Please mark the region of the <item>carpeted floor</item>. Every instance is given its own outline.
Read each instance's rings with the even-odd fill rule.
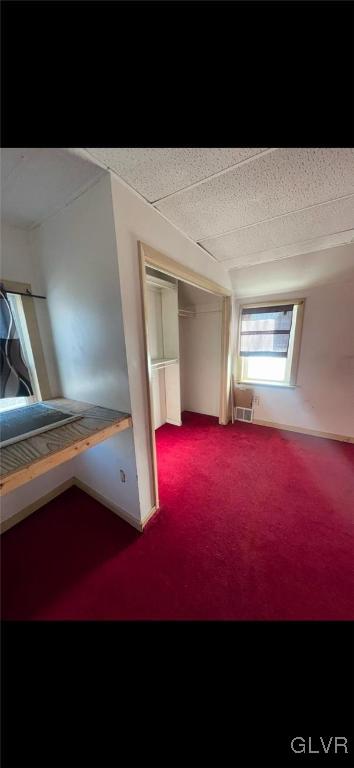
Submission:
[[[24,619],[209,619],[265,620],[354,619],[354,530],[354,445],[239,423],[221,428],[215,418],[184,412],[182,428],[164,425],[157,432],[161,508],[141,535],[79,489],[73,487],[2,536],[2,617]]]

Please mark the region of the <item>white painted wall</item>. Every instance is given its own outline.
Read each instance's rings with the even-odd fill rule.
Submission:
[[[122,305],[126,344],[132,416],[134,424],[134,437],[139,489],[140,507],[143,519],[149,512],[153,502],[152,471],[149,460],[149,437],[147,399],[144,383],[144,361],[143,328],[138,261],[138,240],[141,240],[174,259],[230,289],[231,285],[228,275],[222,266],[214,261],[206,252],[191,241],[134,192],[112,175],[111,179],[114,214],[117,238],[119,270],[122,289]]]
[[[1,521],[5,521],[23,509],[49,493],[54,489],[73,477],[75,473],[75,458],[59,466],[27,483],[15,490],[2,497],[0,501],[1,513]]]
[[[31,249],[47,295],[62,396],[130,413],[129,386],[122,317],[116,241],[113,216],[110,180],[107,174],[74,201],[33,231]],[[134,448],[132,430],[128,430],[78,456],[69,471],[123,510],[139,520],[140,516]],[[120,468],[126,472],[126,483],[120,482]]]
[[[195,305],[196,317],[180,317],[180,349],[182,400],[184,410],[215,416],[219,416],[220,394],[221,327],[221,301],[217,300],[207,305]]]
[[[31,257],[29,245],[29,231],[8,225],[5,221],[1,221],[1,277],[5,279],[21,282],[31,282],[33,291],[39,289],[38,281],[34,282],[37,277],[34,273],[34,268]]]
[[[288,293],[268,294],[264,296],[252,296],[236,300],[236,308],[235,317],[238,317],[240,302],[249,303],[255,300],[279,300],[306,297],[300,355],[296,388],[282,388],[258,385],[251,385],[260,400],[259,405],[255,406],[254,418],[291,426],[353,437],[354,433],[354,270],[351,271],[351,280],[331,283]]]
[[[135,455],[132,428],[122,432],[115,436],[88,450],[76,459],[75,476],[110,502],[140,522],[140,513],[138,501],[138,492]],[[126,473],[126,482],[122,483],[120,477],[120,468]]]
[[[29,283],[33,292],[42,295],[46,292],[42,274],[32,254],[30,242],[31,235],[29,231],[8,225],[6,222],[1,222],[1,270],[0,274],[3,279]],[[54,351],[52,333],[47,300],[36,299],[34,304],[46,365],[52,397],[60,396],[61,392],[57,366]]]
[[[304,253],[294,256],[239,269],[232,269],[230,273],[234,294],[239,298],[243,297],[268,295],[274,293],[303,290],[332,283],[342,282],[353,279],[354,267],[354,243],[309,253]]]
[[[60,381],[63,396],[124,411],[130,411],[129,389],[122,319],[116,246],[109,179],[107,174],[76,200],[34,230],[32,245],[47,293]]]
[[[220,369],[221,347],[221,322],[222,300],[211,293],[179,281],[179,307],[191,309],[195,312],[195,317],[180,317],[180,348],[182,396],[183,410],[187,410],[214,416],[219,416],[220,400]]]
[[[33,258],[30,246],[30,233],[26,230],[11,226],[2,221],[1,228],[1,277],[8,280],[29,283],[34,293],[44,294],[45,286],[40,272]],[[73,476],[74,472],[74,466],[73,461],[69,461],[1,498],[1,519],[4,520],[9,518],[25,507],[36,501]],[[52,397],[61,396],[52,338],[50,321],[47,300],[35,300],[35,308],[51,389]]]

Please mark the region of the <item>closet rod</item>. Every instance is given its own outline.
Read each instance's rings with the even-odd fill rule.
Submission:
[[[195,318],[198,315],[210,313],[221,313],[221,309],[207,309],[205,310],[199,310],[192,312],[181,310],[178,311],[178,315],[181,317],[191,317]]]
[[[6,291],[7,293],[12,294],[34,298],[42,299],[46,299],[47,297],[42,295],[38,295],[34,294],[28,289],[24,292],[17,291],[8,289],[6,290],[1,284],[1,289]]]

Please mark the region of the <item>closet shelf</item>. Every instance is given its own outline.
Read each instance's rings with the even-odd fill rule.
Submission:
[[[156,368],[160,368],[165,367],[172,364],[179,363],[178,358],[155,358],[151,360],[151,367],[155,369]]]
[[[181,317],[193,317],[193,319],[196,315],[196,313],[195,309],[181,308],[179,308],[178,311],[178,316]]]

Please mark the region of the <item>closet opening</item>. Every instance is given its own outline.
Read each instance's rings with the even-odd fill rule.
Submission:
[[[140,242],[139,251],[146,365],[146,381],[149,409],[149,414],[152,478],[155,495],[155,508],[159,506],[156,436],[156,431],[166,425],[172,425],[172,434],[186,423],[190,425],[193,414],[201,414],[218,418],[220,424],[226,425],[231,418],[230,395],[230,340],[231,298],[226,289],[157,252]],[[183,430],[178,436],[179,441],[184,434]]]

